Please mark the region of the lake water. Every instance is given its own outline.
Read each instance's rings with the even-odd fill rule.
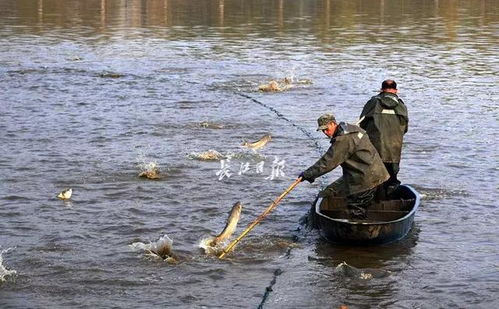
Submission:
[[[499,132],[499,3],[495,0],[386,0],[262,1],[108,0],[0,0],[0,285],[0,308],[162,308],[336,308],[343,304],[353,308],[491,308],[499,307],[498,192],[499,162],[497,136]],[[231,206],[240,200],[244,207],[237,235],[328,148],[328,140],[315,130],[318,115],[332,111],[340,121],[355,122],[366,102],[387,78],[395,79],[409,111],[410,127],[405,139],[399,178],[419,191],[423,199],[412,231],[403,241],[376,247],[337,246],[325,243],[314,231],[306,231],[299,223],[320,188],[340,175],[340,168],[312,184],[300,183],[261,224],[251,231],[224,261],[204,254],[198,247],[201,239],[221,232]],[[181,261],[176,265],[153,259],[129,247],[133,242],[154,242],[166,234],[173,239],[173,249]],[[292,77],[292,88],[281,92],[258,92],[259,85]],[[335,270],[342,261],[361,271],[384,274],[361,279]],[[256,141],[269,132],[273,140],[256,152],[241,148],[242,141]],[[152,180],[137,177],[147,164],[157,164],[164,178]],[[229,161],[196,160],[195,155],[212,149],[230,157]],[[60,191],[72,187],[72,200],[65,202],[55,198]]]

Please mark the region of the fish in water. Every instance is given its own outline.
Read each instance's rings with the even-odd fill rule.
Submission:
[[[187,156],[191,159],[209,161],[217,161],[222,159],[226,157],[217,151],[212,149],[204,152],[197,153],[193,152]]]
[[[159,169],[156,163],[155,162],[151,162],[145,165],[145,169],[141,172],[140,172],[138,176],[141,177],[151,179],[159,179],[161,178]]]
[[[280,80],[272,80],[267,84],[263,84],[258,87],[258,90],[264,92],[280,92],[288,90],[292,88],[294,82],[293,77],[285,77],[284,79]]]
[[[225,226],[221,233],[214,237],[207,238],[202,240],[199,246],[203,249],[206,254],[219,255],[224,248],[224,246],[234,232],[241,216],[242,206],[240,202],[236,202],[233,206],[231,210]]]
[[[380,278],[387,277],[391,272],[377,269],[359,269],[349,265],[345,262],[341,262],[335,269],[335,273],[351,278],[356,279],[369,280],[375,278]]]
[[[72,189],[70,188],[65,190],[64,190],[56,196],[60,199],[65,200],[66,200],[70,199],[72,194]]]
[[[205,253],[208,254],[219,255],[222,251],[226,242],[234,232],[237,226],[237,224],[240,218],[242,207],[240,202],[236,202],[231,209],[230,214],[225,227],[221,233],[215,237],[206,238],[202,240],[199,246],[204,249]],[[150,242],[147,244],[140,242],[131,243],[130,247],[135,250],[144,250],[149,256],[162,259],[169,263],[175,264],[179,262],[179,258],[173,251],[173,240],[166,235],[161,237],[155,242]]]
[[[220,129],[224,128],[224,126],[220,124],[215,123],[206,121],[204,121],[199,124],[199,125],[204,128],[215,129]]]
[[[276,81],[272,80],[267,84],[263,84],[258,87],[258,90],[264,92],[277,92],[282,91],[279,85]]]
[[[174,254],[172,249],[173,245],[173,240],[166,235],[159,238],[155,243],[151,243],[145,244],[141,242],[136,242],[131,244],[130,247],[137,250],[144,250],[148,254],[154,257],[158,257],[164,260],[169,263],[177,263],[178,261],[177,257]]]
[[[264,135],[259,141],[253,143],[243,142],[242,146],[252,149],[256,150],[261,148],[265,146],[271,139],[271,135],[269,134]]]
[[[147,170],[149,171],[144,171],[140,173],[139,172],[139,177],[141,177],[151,179],[160,179],[161,177],[158,170]]]
[[[99,77],[104,78],[119,78],[123,77],[123,74],[110,72],[106,72],[99,74]]]
[[[211,246],[215,246],[225,241],[230,238],[230,237],[234,232],[236,228],[241,215],[242,207],[241,203],[238,200],[233,206],[230,212],[230,214],[225,226],[222,232],[212,240],[209,244]]]

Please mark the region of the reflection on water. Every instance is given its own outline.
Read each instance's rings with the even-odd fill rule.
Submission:
[[[358,0],[213,0],[197,1],[175,0],[0,0],[0,176],[0,247],[16,249],[14,254],[4,254],[0,307],[221,307],[290,307],[333,308],[345,304],[355,307],[392,307],[493,308],[498,301],[497,296],[497,172],[496,138],[498,129],[498,61],[497,39],[499,12],[496,0]],[[320,241],[312,232],[294,238],[299,220],[309,208],[321,184],[327,184],[340,174],[336,171],[313,184],[301,183],[224,261],[204,254],[198,248],[199,241],[225,225],[227,206],[239,200],[245,205],[240,225],[248,224],[330,145],[316,130],[317,115],[332,111],[340,120],[355,121],[367,99],[376,93],[383,78],[396,79],[411,119],[402,157],[400,179],[418,189],[424,197],[415,218],[416,228],[403,241],[378,247],[335,246]],[[174,252],[182,262],[172,267],[130,251],[129,244],[157,239],[167,233],[175,242]],[[389,276],[374,276],[369,280],[351,280],[335,273],[336,266],[345,261],[354,273],[368,269],[389,272]],[[242,148],[242,141],[256,142],[267,133],[272,140],[257,150]],[[64,203],[54,196],[64,188],[74,188],[72,202]],[[258,92],[258,87],[272,81],[285,91]],[[233,176],[220,178],[220,172],[229,157]],[[140,179],[138,173],[160,173],[156,182]],[[4,274],[16,269],[16,276]]]
[[[354,2],[341,0],[289,1],[280,0],[276,1],[260,0],[245,1],[225,0],[195,1],[173,0],[129,0],[125,1],[113,0],[91,0],[83,2],[75,0],[40,0],[34,1],[21,0],[14,2],[0,1],[0,17],[15,17],[20,25],[41,27],[50,26],[60,26],[66,28],[92,26],[100,31],[117,30],[125,28],[152,27],[198,26],[218,27],[220,32],[228,34],[237,29],[248,35],[253,27],[259,27],[259,32],[265,32],[265,27],[270,27],[269,31],[284,31],[311,24],[317,27],[316,31],[324,40],[331,40],[346,29],[355,29],[358,24],[385,26],[403,24],[410,26],[418,23],[419,19],[426,18],[442,23],[442,32],[438,34],[440,40],[455,40],[459,38],[458,31],[460,26],[482,26],[495,22],[498,8],[495,0],[476,0],[463,3],[435,0],[422,2],[411,0],[394,1],[386,0],[363,0]],[[395,34],[402,34],[409,29],[395,30]],[[436,33],[440,29],[427,29]],[[349,40],[361,39],[354,36]]]
[[[376,246],[361,246],[335,245],[322,241],[316,243],[315,256],[310,257],[311,260],[315,260],[326,266],[335,267],[342,262],[346,262],[350,265],[358,267],[364,267],[381,269],[385,268],[389,268],[394,265],[405,264],[413,249],[417,244],[420,230],[416,224],[406,237],[399,241],[387,244]]]

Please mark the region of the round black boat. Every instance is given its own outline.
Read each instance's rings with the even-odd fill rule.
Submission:
[[[317,199],[312,210],[313,222],[313,226],[319,229],[322,236],[330,242],[338,243],[359,244],[380,244],[395,241],[405,237],[412,227],[415,214],[420,202],[420,197],[416,190],[407,185],[400,185],[395,193],[388,199],[374,202],[368,209],[367,215],[367,219],[363,220],[349,218],[349,213],[346,206],[346,199],[343,197],[335,197],[329,196]]]

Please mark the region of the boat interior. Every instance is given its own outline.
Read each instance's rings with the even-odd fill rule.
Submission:
[[[411,191],[401,188],[388,199],[382,200],[377,199],[367,208],[367,221],[392,221],[405,216],[413,209],[415,202],[415,198]],[[323,198],[319,208],[320,213],[334,219],[349,219],[350,217],[347,207],[346,201],[346,197],[327,196]]]

